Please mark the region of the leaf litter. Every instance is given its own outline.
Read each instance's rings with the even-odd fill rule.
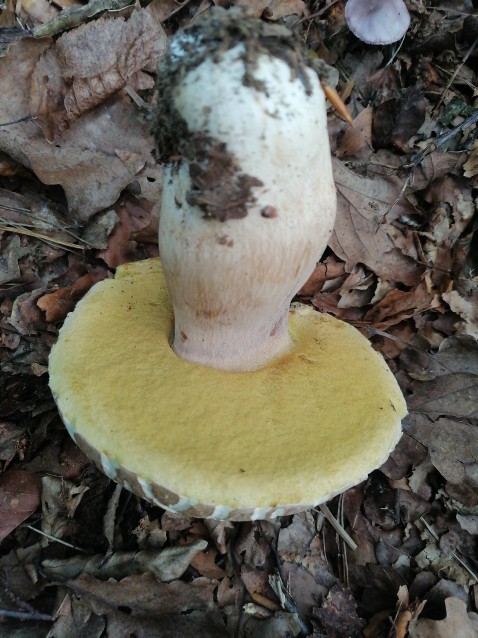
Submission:
[[[426,2],[410,4],[412,23],[404,43],[394,49],[366,46],[351,35],[344,21],[344,1],[311,3],[297,0],[240,0],[258,16],[295,26],[310,51],[338,69],[338,88],[355,123],[350,127],[330,109],[329,124],[339,205],[336,229],[326,252],[298,297],[357,326],[386,357],[406,396],[409,412],[400,443],[380,470],[330,503],[327,518],[323,508],[272,521],[241,523],[194,520],[161,510],[112,485],[75,446],[65,432],[47,387],[47,357],[62,321],[95,282],[110,276],[119,264],[156,255],[162,168],[155,161],[148,120],[157,63],[171,35],[211,4],[192,0],[179,4],[156,0],[142,7],[109,0],[51,5],[35,0],[5,11],[0,18],[0,470],[0,619],[2,635],[16,635],[20,628],[31,627],[30,635],[76,638],[102,636],[203,636],[419,638],[478,635],[478,498],[477,395],[478,355],[477,244],[476,39],[478,23],[470,1],[459,2],[453,10]]]

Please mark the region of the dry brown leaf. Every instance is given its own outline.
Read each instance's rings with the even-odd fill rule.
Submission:
[[[218,555],[218,551],[214,549],[209,549],[211,550],[198,552],[190,561],[190,565],[200,573],[201,575],[211,579],[215,579],[219,580],[225,577],[226,573],[216,562],[216,559]]]
[[[315,611],[326,631],[327,638],[342,638],[346,636],[349,638],[357,638],[362,635],[362,629],[365,623],[358,617],[356,609],[357,605],[351,594],[339,585],[334,585],[327,596],[321,608]]]
[[[422,618],[412,621],[409,627],[409,632],[410,638],[449,638],[453,636],[457,638],[476,638],[478,631],[478,614],[472,612],[468,613],[464,602],[460,599],[451,597],[445,600],[446,612],[446,618],[442,620],[434,620]]]
[[[468,465],[471,470],[478,461],[478,439],[476,435],[476,427],[465,423],[461,423],[445,417],[440,417],[434,423],[421,414],[414,414],[407,425],[407,432],[416,438],[419,442],[428,447],[432,463],[444,477],[448,481],[453,484],[459,484],[465,480]],[[452,408],[445,411],[459,411]],[[478,384],[475,379],[475,388],[478,388]],[[410,407],[413,411],[413,402]]]
[[[126,21],[122,18],[101,18],[82,25],[62,35],[57,42],[40,57],[32,75],[30,105],[31,113],[35,115],[42,128],[46,138],[51,141],[84,112],[101,104],[128,83],[134,90],[152,88],[153,80],[148,76],[137,76],[141,70],[154,70],[166,46],[166,34],[146,10],[138,10]]]
[[[135,563],[144,571],[148,571],[153,573],[160,582],[170,582],[180,578],[189,566],[194,556],[207,548],[207,541],[203,539],[199,539],[187,545],[170,547],[166,548],[159,552],[143,551],[137,553],[134,559]]]
[[[138,545],[140,549],[157,550],[164,546],[168,539],[166,531],[161,529],[157,519],[150,520],[148,515],[146,515],[140,519],[136,528],[131,531],[136,536]]]
[[[18,261],[29,252],[28,248],[22,247],[18,235],[14,235],[9,239],[7,244],[2,251],[2,257],[0,260],[0,285],[16,280],[20,277],[20,270]]]
[[[79,505],[85,493],[89,488],[84,485],[76,486],[73,482],[60,478],[52,476],[44,476],[42,479],[42,511],[41,528],[43,532],[56,538],[61,538],[75,530],[75,523],[72,522],[76,509]],[[43,537],[42,542],[46,548],[49,542],[47,537]]]
[[[463,166],[464,172],[464,177],[471,178],[478,175],[478,140],[475,140],[474,142],[468,158],[466,162]]]
[[[49,144],[36,123],[28,121],[0,128],[0,149],[25,166],[32,169],[43,183],[60,185],[66,191],[71,217],[86,221],[96,212],[107,208],[116,202],[121,191],[136,178],[136,171],[147,178],[149,165],[153,174],[153,180],[157,178],[156,163],[151,153],[154,144],[147,125],[138,118],[137,111],[128,97],[119,97],[109,101],[106,105],[86,112],[69,128],[55,144]],[[36,62],[50,42],[49,38],[38,40],[24,38],[15,45],[11,45],[6,56],[0,58],[0,110],[3,121],[12,121],[29,114],[30,76]]]
[[[353,124],[346,129],[340,144],[336,152],[336,156],[340,159],[346,157],[351,157],[358,158],[363,160],[368,159],[373,152],[372,143],[372,120],[373,108],[369,106],[362,110],[357,117],[353,120]]]
[[[82,600],[68,594],[63,600],[55,616],[55,620],[51,629],[51,635],[55,638],[99,638],[104,635],[106,623],[106,618],[93,614],[90,607]]]
[[[337,283],[332,289],[337,288],[346,277],[344,266],[343,262],[336,259],[334,255],[330,255],[320,262],[319,262],[307,281],[297,294],[299,296],[312,297],[318,292],[323,289],[330,290],[332,281]],[[327,283],[330,284],[325,288]]]
[[[365,316],[365,320],[378,330],[386,330],[390,327],[428,310],[440,308],[440,303],[438,295],[432,291],[429,291],[425,283],[422,283],[409,292],[396,289],[391,290],[388,294],[370,309]]]
[[[334,164],[334,173],[338,194],[338,207],[335,228],[329,244],[336,255],[346,262],[346,269],[348,273],[359,263],[364,264],[379,276],[390,281],[401,282],[409,286],[417,285],[424,271],[424,266],[420,264],[411,238],[397,228],[386,222],[382,223],[387,213],[399,196],[402,185],[401,180],[394,176],[387,177],[379,176],[372,179],[360,176],[347,169],[342,163],[336,160]],[[411,212],[411,206],[401,200],[394,208],[394,214]]]
[[[39,578],[35,579],[35,575],[34,565],[39,564],[42,549],[40,543],[36,543],[25,548],[19,547],[8,552],[0,558],[0,568],[3,578],[2,587],[0,587],[0,605],[4,608],[9,608],[12,602],[12,598],[23,601],[32,600],[44,587],[44,583]],[[2,621],[2,629],[3,631],[4,621]]]
[[[11,468],[5,471],[0,477],[0,542],[15,529],[35,511],[40,504],[40,488],[41,480],[40,475]]]
[[[29,292],[17,296],[14,302],[11,315],[7,321],[23,336],[37,334],[41,331],[46,329],[46,323],[44,317],[37,305],[37,301],[46,291],[42,289]]]
[[[152,573],[143,574],[124,578],[120,581],[111,580],[104,582],[85,574],[81,575],[74,580],[68,582],[68,586],[77,596],[86,595],[90,596],[92,609],[99,614],[122,607],[128,609],[133,616],[142,616],[147,615],[156,617],[169,613],[186,613],[196,610],[204,610],[213,607],[213,593],[217,585],[217,581],[199,577],[188,583],[178,580],[167,584],[158,582]]]
[[[457,314],[463,319],[463,323],[459,328],[458,332],[467,335],[469,335],[478,340],[478,278],[476,277],[470,280],[459,280],[455,282],[455,289],[442,295],[443,299],[447,302],[453,312]]]
[[[0,460],[5,461],[4,471],[10,462],[15,456],[20,439],[25,431],[25,426],[21,424],[17,424],[10,422],[0,420]]]
[[[62,321],[66,318],[67,314],[73,310],[76,304],[87,291],[96,283],[107,277],[107,271],[88,273],[78,279],[71,285],[46,294],[40,297],[37,301],[38,307],[46,313],[46,320],[49,322],[57,322]]]
[[[246,618],[242,617],[243,627],[239,634],[248,638],[277,638],[281,637],[294,638],[303,635],[301,624],[297,615],[280,611],[272,615],[268,614],[269,617],[263,618],[256,618],[253,616],[246,615]]]
[[[163,23],[186,6],[191,0],[183,0],[180,4],[175,0],[153,0],[148,6],[146,10],[151,13],[154,20],[159,23]]]
[[[256,17],[261,17],[264,12],[266,12],[267,18],[271,20],[278,20],[293,15],[302,15],[307,14],[307,7],[303,0],[240,0],[234,4],[242,6],[253,12]]]
[[[28,18],[28,22],[32,21],[34,25],[45,23],[53,19],[58,15],[59,11],[57,7],[46,0],[21,0],[16,9],[16,11],[22,15],[23,19]]]

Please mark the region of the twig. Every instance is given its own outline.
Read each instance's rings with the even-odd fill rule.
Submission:
[[[26,612],[11,610],[4,609],[0,609],[0,617],[8,618],[12,618],[20,620],[43,621],[52,622],[54,618],[50,615],[34,611],[32,612]]]
[[[461,123],[449,131],[447,131],[438,137],[434,142],[412,157],[410,163],[404,164],[402,168],[410,168],[413,170],[421,163],[426,156],[445,145],[449,141],[465,129],[472,126],[478,122],[478,108],[475,112]]]
[[[437,139],[411,158],[410,162],[402,164],[401,169],[410,169],[398,196],[385,212],[380,220],[379,225],[383,224],[387,216],[403,196],[412,178],[413,172],[424,159],[430,154],[436,150],[438,150],[448,142],[464,130],[471,127],[478,122],[478,108],[474,113],[457,126],[439,136]]]
[[[463,66],[469,57],[475,49],[478,43],[478,36],[472,44],[464,56],[462,60],[453,73],[450,78],[446,86],[443,90],[439,101],[436,105],[433,110],[436,112],[443,102],[445,98],[445,94],[453,83],[456,77]]]
[[[310,21],[316,18],[320,17],[334,5],[340,0],[330,0],[332,1],[320,10],[315,13],[303,17],[293,24],[292,29],[295,29],[297,26],[306,21]]]
[[[472,569],[453,551],[451,551],[450,554],[468,573],[473,579],[478,581],[478,575],[474,573]],[[439,542],[439,537],[433,528],[426,520],[423,515],[419,519],[426,528],[435,541]]]
[[[32,526],[28,524],[23,524],[22,527],[25,527],[47,538],[52,541],[62,544],[84,554],[88,554],[88,551],[72,544],[65,541],[59,538],[49,534]]]
[[[453,374],[455,371],[444,364],[436,360],[433,355],[429,353],[424,350],[417,347],[412,344],[401,338],[370,326],[366,326],[365,328],[368,333],[374,336],[375,335],[384,337],[396,342],[400,343],[424,356],[434,363],[440,366],[442,369],[441,371],[445,370],[450,373]]]
[[[8,126],[17,124],[25,121],[32,120],[34,119],[32,115],[30,114],[28,115],[23,117],[12,121],[1,123],[0,122],[0,127]]]
[[[357,545],[333,515],[329,509],[325,504],[320,504],[318,507],[323,515],[339,535],[350,548],[354,551],[356,551],[358,547]]]
[[[56,17],[48,23],[40,25],[33,30],[33,34],[36,38],[55,35],[61,32],[79,25],[87,20],[107,11],[117,12],[135,3],[133,0],[93,0],[87,4],[79,7],[74,7],[63,11]]]

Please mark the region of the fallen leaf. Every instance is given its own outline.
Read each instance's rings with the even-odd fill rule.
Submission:
[[[43,183],[60,185],[65,191],[68,200],[70,216],[83,221],[90,219],[93,214],[109,207],[116,202],[121,191],[136,178],[136,173],[144,174],[146,167],[157,165],[151,153],[154,143],[147,124],[141,120],[129,97],[119,95],[110,99],[106,104],[86,112],[69,127],[55,144],[50,144],[45,138],[40,128],[31,120],[1,128],[0,149],[28,168],[32,169]],[[29,114],[30,81],[34,66],[51,41],[48,37],[38,40],[23,37],[18,43],[11,45],[6,56],[0,58],[0,109],[3,121],[12,121]],[[131,161],[131,154],[136,155],[136,161]]]
[[[51,633],[54,638],[99,638],[104,635],[104,631],[106,626],[106,618],[94,614],[85,601],[68,594],[62,602],[55,616],[55,620],[51,629]]]
[[[52,476],[44,476],[42,479],[42,493],[41,497],[42,505],[42,512],[41,527],[42,531],[49,535],[60,539],[74,531],[77,524],[72,521],[76,510],[82,499],[84,494],[89,488],[84,485],[76,486],[73,482]],[[48,538],[44,536],[43,541],[45,548],[48,544]]]
[[[293,15],[304,15],[307,11],[307,5],[301,0],[239,0],[236,4],[236,6],[242,6],[253,12],[256,17],[261,17],[266,10],[267,19],[274,20],[278,20]]]
[[[30,103],[30,111],[38,120],[47,139],[51,141],[85,112],[101,104],[128,83],[136,90],[153,87],[153,81],[148,75],[143,78],[143,85],[137,74],[142,70],[154,70],[166,47],[166,36],[160,25],[155,22],[147,11],[141,9],[133,12],[130,18],[99,18],[63,34],[38,60],[32,76]]]
[[[103,613],[120,608],[127,610],[133,616],[139,616],[150,615],[158,617],[162,614],[173,613],[186,613],[196,610],[205,610],[213,607],[213,592],[218,582],[201,577],[195,579],[189,583],[178,580],[168,583],[159,583],[151,572],[140,575],[127,577],[119,581],[111,580],[104,582],[85,574],[73,580],[68,581],[67,585],[77,596],[86,595],[90,597],[93,610],[97,613]]]
[[[159,552],[141,551],[135,555],[135,562],[145,571],[152,572],[160,582],[170,582],[182,576],[190,564],[194,556],[207,548],[207,541],[200,539],[188,545],[166,548]]]
[[[410,249],[412,244],[403,233],[384,220],[388,211],[399,197],[402,185],[401,180],[397,176],[368,178],[354,173],[348,169],[337,159],[334,163],[334,174],[338,195],[338,206],[335,228],[329,244],[336,255],[346,263],[346,271],[350,272],[359,263],[363,264],[379,276],[387,280],[398,281],[410,286],[418,284],[425,269],[419,262],[417,253]],[[394,216],[413,212],[413,208],[402,198],[394,207]]]
[[[464,177],[471,178],[478,175],[478,141],[475,140],[469,154],[469,156],[466,162],[463,166],[464,170]]]
[[[41,289],[30,292],[27,292],[16,297],[13,306],[11,315],[7,321],[22,335],[32,335],[46,329],[46,324],[41,312],[37,306],[37,301],[45,291]]]
[[[59,322],[64,320],[69,312],[73,310],[76,304],[93,285],[107,277],[107,272],[91,272],[79,278],[70,286],[60,288],[54,292],[50,292],[37,299],[37,306],[45,312],[47,322]]]
[[[138,199],[131,196],[127,196],[115,206],[115,210],[118,222],[109,238],[106,250],[101,251],[98,256],[111,268],[115,268],[119,265],[145,257],[142,247],[137,245],[144,242],[151,243],[157,252],[158,230],[158,220],[152,216],[153,204],[145,199]]]
[[[347,157],[352,157],[365,160],[368,159],[373,152],[372,143],[372,120],[373,108],[369,106],[362,110],[350,126],[346,129],[336,152],[336,156],[340,159]]]
[[[0,285],[14,281],[20,277],[20,270],[18,261],[29,252],[29,249],[21,246],[19,235],[12,235],[6,246],[2,251],[0,262]]]
[[[412,621],[409,627],[409,632],[410,638],[449,638],[452,636],[463,638],[476,638],[478,631],[478,614],[472,612],[468,613],[464,602],[456,598],[447,598],[445,602],[447,617],[442,620],[434,620],[422,618]]]
[[[432,463],[449,483],[458,484],[464,481],[467,473],[467,465],[471,470],[478,461],[478,438],[476,434],[476,426],[444,417],[439,417],[433,422],[428,415],[415,413],[408,419],[405,425],[407,432],[428,448]],[[445,392],[444,386],[441,393]],[[461,400],[457,398],[457,403]]]
[[[442,295],[443,299],[447,302],[453,312],[457,314],[463,319],[463,323],[458,332],[469,335],[478,340],[478,277],[470,280],[458,280],[455,284],[455,289]]]
[[[403,290],[393,289],[388,293],[369,310],[365,316],[365,321],[369,322],[374,328],[384,331],[393,326],[428,310],[440,308],[440,302],[439,297],[434,291],[430,291],[425,283],[423,282],[408,292]]]
[[[349,638],[359,638],[362,634],[362,629],[365,623],[357,614],[357,606],[355,601],[350,592],[348,592],[339,585],[335,585],[330,591],[320,609],[314,610],[314,614],[319,618],[326,631],[327,638],[342,638],[346,636]]]
[[[189,564],[201,574],[199,575],[212,579],[220,580],[226,575],[224,569],[217,564],[216,561],[218,554],[217,550],[211,548],[211,550],[199,552],[193,556]]]
[[[246,618],[242,617],[243,631],[242,635],[247,636],[247,638],[277,638],[281,637],[294,638],[302,634],[302,628],[297,614],[293,614],[284,612],[276,612],[274,615],[264,619],[260,619],[250,616]]]
[[[0,421],[0,459],[7,462],[7,464],[14,458],[17,451],[17,446],[21,437],[25,431],[25,426],[21,424],[16,424],[12,422]]]
[[[35,511],[40,506],[40,489],[41,479],[39,475],[19,470],[12,468],[8,468],[0,477],[0,542],[15,529]]]

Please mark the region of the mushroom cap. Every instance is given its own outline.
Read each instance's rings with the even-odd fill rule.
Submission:
[[[377,45],[383,45],[390,44],[399,40],[404,36],[410,24],[410,15],[403,0],[348,0],[345,9],[345,19],[350,29],[356,37],[368,44]]]
[[[313,507],[365,479],[368,473],[380,466],[398,441],[406,405],[396,381],[382,357],[372,349],[367,339],[350,325],[299,304],[290,310],[289,329],[293,345],[290,351],[255,371],[230,373],[180,360],[169,347],[175,319],[159,260],[148,260],[120,267],[114,280],[105,280],[94,286],[67,318],[50,356],[50,384],[61,415],[72,437],[108,476],[156,505],[185,515],[236,520],[261,519],[287,514]]]

